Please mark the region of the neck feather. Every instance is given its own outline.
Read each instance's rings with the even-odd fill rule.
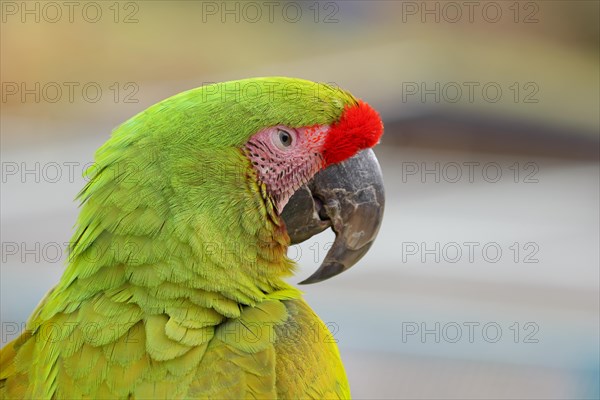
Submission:
[[[58,286],[50,296],[55,297],[54,306],[46,312],[52,314],[73,307],[101,292],[138,304],[146,312],[161,312],[163,299],[208,303],[199,305],[212,308],[226,316],[234,316],[241,306],[257,304],[271,294],[283,291],[295,297],[297,292],[282,280],[293,272],[294,263],[286,257],[289,238],[266,193],[266,187],[258,183],[254,171],[241,151],[226,149],[207,153],[197,151],[174,161],[139,152],[127,152],[128,157],[116,158],[103,165],[102,151],[96,156],[101,160],[80,196],[84,201],[72,243],[69,264]],[[56,299],[62,294],[71,301],[59,305]]]

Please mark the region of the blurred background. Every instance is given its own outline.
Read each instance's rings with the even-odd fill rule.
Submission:
[[[203,84],[255,76],[284,75],[331,83],[352,91],[380,111],[386,127],[382,144],[376,149],[386,181],[387,207],[380,236],[368,255],[352,270],[325,283],[302,287],[309,303],[329,326],[339,345],[355,399],[598,399],[599,391],[599,3],[595,1],[472,1],[224,2],[160,1],[83,2],[2,1],[0,30],[2,182],[1,199],[2,266],[0,270],[2,345],[15,338],[38,301],[60,278],[78,209],[73,199],[85,182],[80,173],[92,162],[94,151],[121,122],[163,98]],[[328,231],[289,251],[302,267],[293,284],[310,275],[322,260],[334,234]]]

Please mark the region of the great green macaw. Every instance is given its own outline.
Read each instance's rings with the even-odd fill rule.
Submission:
[[[304,398],[325,399],[350,397],[349,386],[336,344],[321,320],[303,300],[300,291],[283,281],[294,272],[295,263],[286,256],[288,245],[300,242],[332,226],[337,238],[320,267],[305,283],[323,280],[349,268],[368,251],[379,229],[384,202],[380,168],[370,148],[379,142],[383,127],[380,117],[370,106],[340,88],[298,79],[276,77],[250,79],[214,84],[187,91],[157,103],[119,126],[95,155],[96,164],[88,170],[89,181],[78,196],[82,203],[66,269],[60,281],[38,305],[21,336],[1,349],[0,394],[1,399],[49,399]]]

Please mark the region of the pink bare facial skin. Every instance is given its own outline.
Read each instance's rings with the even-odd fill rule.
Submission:
[[[322,154],[325,141],[330,128],[328,125],[316,125],[308,127],[294,128],[278,125],[261,130],[252,136],[245,146],[249,158],[258,176],[259,180],[265,184],[272,198],[279,215],[296,190],[306,183],[321,169],[326,165]]]

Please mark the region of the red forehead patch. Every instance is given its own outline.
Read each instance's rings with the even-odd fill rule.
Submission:
[[[332,125],[328,133],[323,149],[323,153],[326,165],[342,162],[346,159],[351,157],[361,150],[372,147],[378,143],[383,132],[383,124],[378,113],[365,102],[361,101],[355,106],[346,107],[339,121]]]

